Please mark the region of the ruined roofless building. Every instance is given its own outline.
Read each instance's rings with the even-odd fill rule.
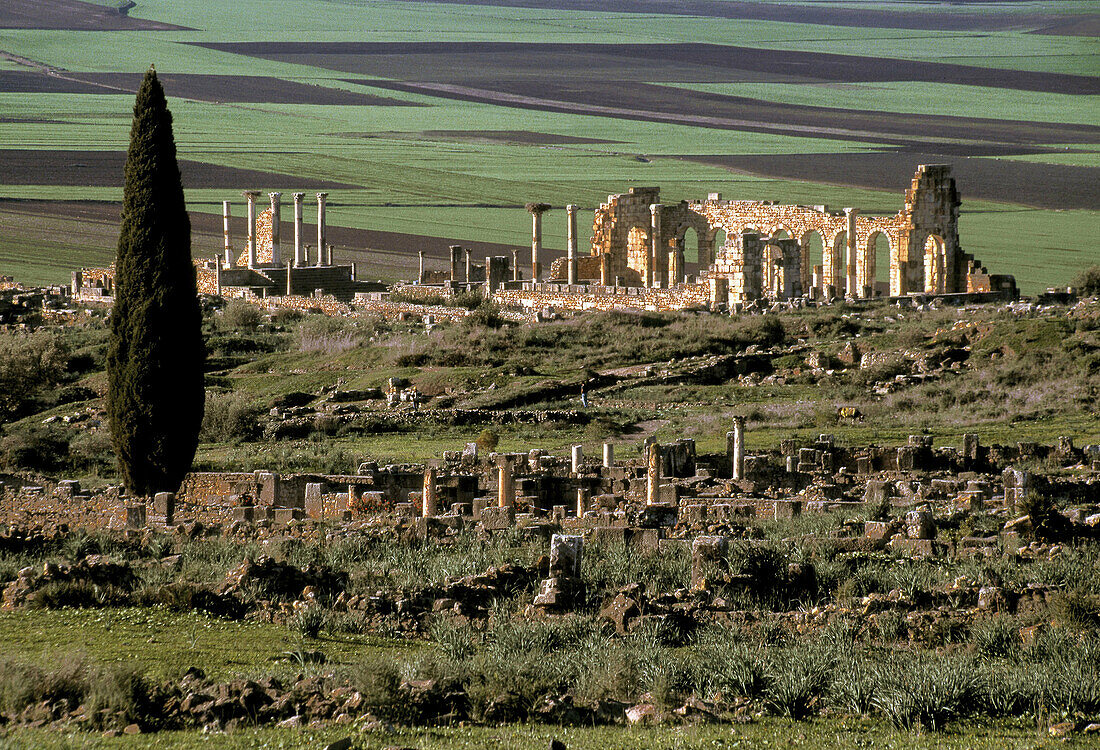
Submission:
[[[875,296],[876,263],[875,248],[880,236],[889,243],[889,290],[892,297],[913,293],[944,294],[1001,290],[1006,283],[1015,288],[1011,277],[992,277],[960,249],[957,225],[960,201],[950,165],[920,165],[905,195],[904,208],[892,217],[864,217],[855,207],[832,212],[825,206],[782,205],[764,201],[728,201],[713,193],[704,201],[660,204],[659,188],[633,188],[627,193],[612,196],[595,211],[591,256],[579,259],[577,275],[584,280],[657,288],[675,286],[683,281],[685,236],[691,229],[698,239],[698,261],[712,286],[728,293],[732,302],[746,302],[761,298],[788,299],[800,296],[865,298]],[[820,237],[823,249],[821,266],[811,266],[810,249],[814,233]],[[714,247],[720,230],[727,239],[722,247]]]

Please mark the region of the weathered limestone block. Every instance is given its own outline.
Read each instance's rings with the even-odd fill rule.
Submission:
[[[720,566],[728,550],[729,542],[728,538],[720,536],[701,536],[695,538],[692,543],[692,554],[691,587],[695,589],[704,588],[706,580],[706,574]]]
[[[926,539],[935,539],[937,528],[932,513],[926,510],[913,510],[906,513],[906,533],[908,538],[921,540]]]
[[[551,539],[550,550],[550,575],[558,577],[579,577],[581,573],[582,554],[584,542],[583,536],[554,534]]]
[[[497,507],[488,506],[482,509],[480,516],[480,524],[483,529],[488,530],[502,530],[510,528],[515,525],[515,512],[513,506]]]

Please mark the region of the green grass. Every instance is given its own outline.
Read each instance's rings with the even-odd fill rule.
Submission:
[[[156,680],[177,679],[191,666],[199,667],[212,679],[221,680],[272,675],[294,675],[302,670],[301,664],[276,658],[291,650],[321,650],[326,656],[329,669],[384,652],[393,655],[410,654],[422,646],[418,642],[392,640],[373,635],[342,634],[306,640],[286,626],[215,618],[196,613],[184,614],[153,608],[100,609],[30,610],[0,613],[0,658],[13,658],[46,665],[61,654],[84,653],[95,662],[133,664]]]
[[[932,115],[964,114],[968,117],[1091,125],[1095,123],[1100,97],[1029,91],[1027,108],[1019,108],[1020,93],[1008,89],[929,82],[902,81],[898,82],[827,83],[807,84],[740,82],[736,83],[683,83],[676,86],[726,95],[748,97],[771,101],[810,106]]]
[[[1004,722],[963,725],[943,733],[919,734],[892,729],[880,721],[851,718],[794,722],[779,718],[765,718],[741,725],[697,726],[647,728],[621,727],[580,728],[515,725],[500,727],[454,727],[367,732],[350,727],[319,729],[245,729],[230,734],[216,733],[197,735],[187,732],[164,732],[153,735],[108,739],[91,735],[22,730],[0,738],[0,748],[6,750],[79,748],[154,748],[168,750],[202,747],[214,750],[302,747],[320,748],[329,743],[352,735],[359,750],[378,750],[391,747],[415,747],[421,750],[470,750],[486,748],[544,749],[553,738],[562,741],[571,750],[603,750],[610,747],[626,750],[742,750],[765,747],[790,748],[880,748],[884,750],[1005,750],[1089,746],[1091,741],[1077,735],[1067,741],[1053,739],[1026,723]]]

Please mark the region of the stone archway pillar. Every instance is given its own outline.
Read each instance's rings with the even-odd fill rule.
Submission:
[[[656,203],[650,205],[651,223],[650,242],[645,275],[645,287],[652,288],[660,286],[660,278],[656,267],[661,256],[660,252],[661,242],[661,214],[662,204]]]
[[[281,192],[269,192],[271,219],[271,230],[272,264],[277,267],[282,265],[281,236],[280,230],[281,218]]]
[[[528,203],[525,208],[532,214],[532,233],[531,276],[533,282],[539,281],[541,274],[541,265],[539,259],[542,247],[542,214],[551,208],[550,204],[538,203]]]
[[[858,249],[856,233],[857,217],[860,209],[854,208],[844,208],[847,226],[846,233],[845,268],[846,274],[845,286],[847,295],[851,297],[861,297],[861,290],[858,280],[857,271],[858,264],[857,255]]]
[[[807,234],[799,239],[799,279],[802,290],[802,294],[808,296],[812,287],[812,269],[810,265],[810,251],[807,232]]]
[[[577,206],[573,204],[566,205],[567,217],[567,284],[572,285],[577,284]]]
[[[230,228],[231,202],[227,200],[223,202],[223,220],[224,242],[224,268],[233,268],[235,261],[232,255],[231,237]]]
[[[326,201],[328,193],[322,192],[316,193],[317,201],[317,266],[323,266],[326,248]]]
[[[257,263],[256,220],[256,200],[259,195],[259,191],[245,191],[243,194],[247,201],[247,267],[251,269],[256,267]]]
[[[300,267],[307,264],[308,262],[303,251],[303,205],[304,193],[300,192],[293,193],[294,203],[294,267]]]

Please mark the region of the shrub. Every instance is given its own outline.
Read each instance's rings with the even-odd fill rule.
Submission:
[[[372,714],[382,719],[392,721],[407,719],[409,712],[408,707],[400,695],[401,671],[397,661],[383,656],[367,657],[349,669],[349,681],[352,687],[362,695],[364,707]]]
[[[18,412],[28,400],[40,392],[57,384],[65,373],[68,356],[68,350],[62,338],[56,333],[41,330],[28,334],[0,334],[0,417]]]
[[[731,701],[738,697],[757,697],[763,693],[766,683],[766,671],[761,650],[750,647],[743,642],[738,631],[723,626],[713,626],[700,633],[695,650],[695,656],[698,666],[696,681],[696,691],[704,699]]]
[[[877,693],[878,675],[873,663],[860,655],[852,655],[847,658],[843,658],[838,662],[829,692],[832,702],[843,710],[858,714],[868,714],[873,707]]]
[[[475,441],[479,450],[484,453],[489,453],[495,450],[499,442],[499,437],[496,432],[485,428],[479,435]]]
[[[13,432],[0,440],[0,454],[6,467],[12,470],[20,470],[54,471],[65,467],[69,451],[69,433],[51,425],[33,425],[25,429]]]
[[[353,325],[345,319],[320,315],[312,315],[302,320],[298,329],[299,346],[300,352],[319,352],[330,355],[339,353],[355,347],[357,343],[357,337]]]
[[[814,711],[820,695],[826,692],[830,684],[830,676],[834,668],[833,660],[821,650],[812,646],[785,649],[774,656],[769,664],[765,692],[765,705],[775,712],[795,719],[805,718]]]
[[[82,703],[87,692],[89,671],[81,655],[65,654],[55,661],[53,668],[48,671],[33,665],[10,659],[0,660],[0,712],[9,716],[16,715],[27,706],[44,701],[66,701],[71,708],[75,708]]]
[[[971,629],[970,640],[975,652],[980,656],[986,658],[1005,658],[1019,651],[1021,644],[1018,623],[1010,616],[1001,615],[985,623],[976,626]]]
[[[102,716],[107,721],[101,728],[119,729],[131,723],[147,723],[152,714],[151,687],[135,667],[127,665],[116,665],[98,672],[90,681],[86,700],[89,716]]]
[[[316,639],[326,623],[326,615],[325,610],[318,606],[310,606],[298,612],[292,619],[291,624],[303,637],[311,639]]]
[[[293,308],[281,307],[274,311],[271,316],[273,325],[284,326],[290,325],[299,321],[303,318],[303,313],[299,310]]]
[[[200,437],[205,442],[229,442],[239,440],[248,440],[254,438],[258,431],[257,420],[261,413],[260,408],[252,404],[246,395],[239,393],[217,394],[208,392]]]
[[[70,461],[75,468],[96,473],[103,472],[113,474],[115,467],[115,459],[110,437],[105,429],[83,431],[73,438],[69,445]]]
[[[1084,296],[1100,296],[1100,265],[1094,265],[1083,271],[1077,276],[1073,282],[1079,293]]]
[[[942,730],[949,720],[969,715],[979,705],[980,685],[969,662],[961,659],[941,658],[913,659],[886,663],[878,691],[872,703],[897,727],[905,729],[926,728],[933,731]]]
[[[235,299],[230,301],[220,313],[219,322],[221,326],[230,329],[253,331],[258,327],[264,315],[257,306],[243,300]]]

